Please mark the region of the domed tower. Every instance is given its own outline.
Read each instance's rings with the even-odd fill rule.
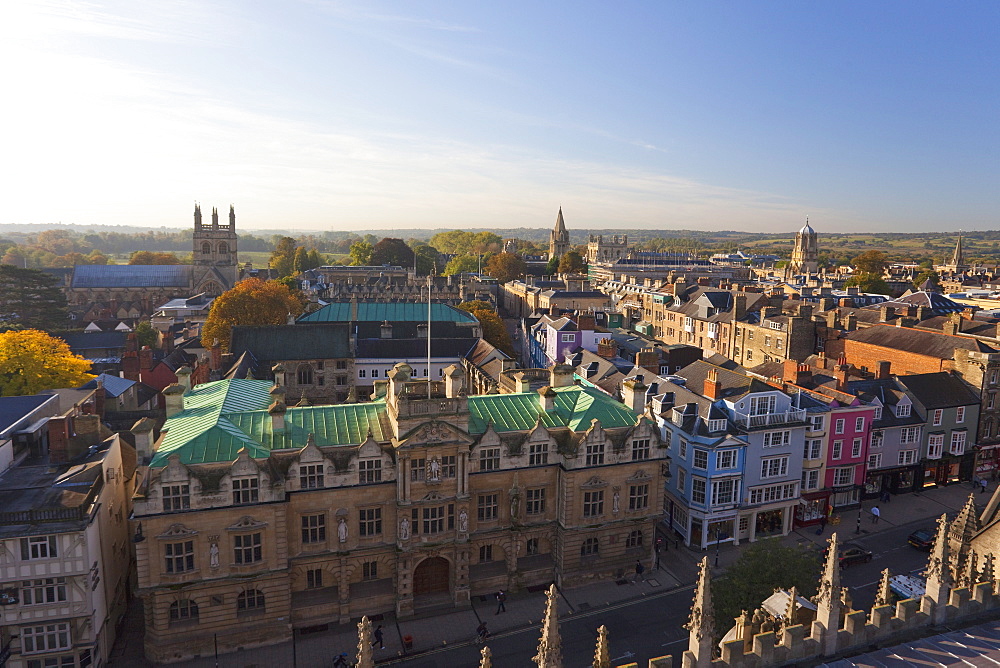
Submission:
[[[795,245],[793,250],[789,267],[792,273],[810,273],[818,271],[818,253],[817,234],[814,229],[810,226],[807,217],[805,225],[796,233]]]
[[[193,287],[195,292],[207,292],[215,296],[233,287],[237,280],[237,238],[234,206],[230,207],[228,224],[220,224],[217,208],[213,208],[211,225],[203,225],[200,205],[196,204],[194,218],[193,247],[194,283]]]
[[[554,228],[550,233],[549,257],[559,257],[566,253],[570,249],[569,239],[569,235],[564,223],[562,211],[560,206],[557,216],[557,219]]]

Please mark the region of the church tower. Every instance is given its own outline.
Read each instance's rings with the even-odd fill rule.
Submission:
[[[230,207],[228,224],[220,224],[217,209],[213,207],[211,225],[203,225],[200,205],[196,203],[194,215],[193,248],[193,261],[194,269],[192,278],[194,293],[204,292],[216,296],[233,287],[238,278],[236,225],[234,206]]]
[[[795,243],[788,269],[793,273],[812,273],[818,271],[818,253],[817,234],[814,229],[810,226],[807,217],[805,225],[796,233]]]
[[[559,257],[569,251],[569,235],[564,223],[562,211],[560,206],[557,216],[557,219],[554,228],[550,233],[549,254],[549,258],[555,257]]]

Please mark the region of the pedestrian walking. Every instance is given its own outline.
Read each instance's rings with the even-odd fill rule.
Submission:
[[[342,653],[333,659],[333,668],[349,668],[349,666],[346,653]]]
[[[502,612],[506,612],[505,602],[506,600],[506,593],[500,589],[496,594],[496,598],[498,602],[497,610],[495,614],[498,615]]]
[[[490,636],[490,634],[487,628],[487,623],[484,621],[482,621],[477,628],[477,638],[479,642],[482,642]]]
[[[374,647],[377,643],[381,649],[385,650],[384,643],[383,628],[381,624],[373,631],[373,636],[372,647]]]
[[[638,580],[642,579],[644,580],[643,573],[644,575],[645,568],[639,559],[638,561],[637,559],[635,567],[635,575],[632,582],[634,585]]]
[[[880,496],[880,500],[887,503],[891,501],[891,498],[890,493],[888,489],[884,489],[881,494]]]
[[[986,479],[981,477],[980,481],[981,487],[981,493],[983,493],[987,492],[988,483]]]
[[[877,524],[880,518],[880,508],[876,505],[871,509],[872,519],[872,524]]]

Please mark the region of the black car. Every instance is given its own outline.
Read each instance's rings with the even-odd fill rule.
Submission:
[[[935,539],[935,534],[934,530],[927,528],[923,528],[915,531],[908,536],[907,542],[911,545],[921,550],[930,551],[934,545]]]
[[[873,557],[873,553],[859,546],[851,544],[845,544],[840,546],[839,563],[840,567],[843,568],[858,563],[867,563],[871,561]],[[823,550],[823,558],[826,559],[827,550]]]

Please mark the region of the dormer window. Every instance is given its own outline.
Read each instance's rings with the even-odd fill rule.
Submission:
[[[911,413],[911,404],[897,404],[895,410],[895,417],[909,417]]]
[[[237,505],[255,503],[259,502],[259,482],[257,478],[239,478],[232,481],[233,504]]]
[[[720,432],[726,430],[727,420],[723,419],[713,419],[708,421],[708,426],[709,432],[715,433],[716,432]]]

